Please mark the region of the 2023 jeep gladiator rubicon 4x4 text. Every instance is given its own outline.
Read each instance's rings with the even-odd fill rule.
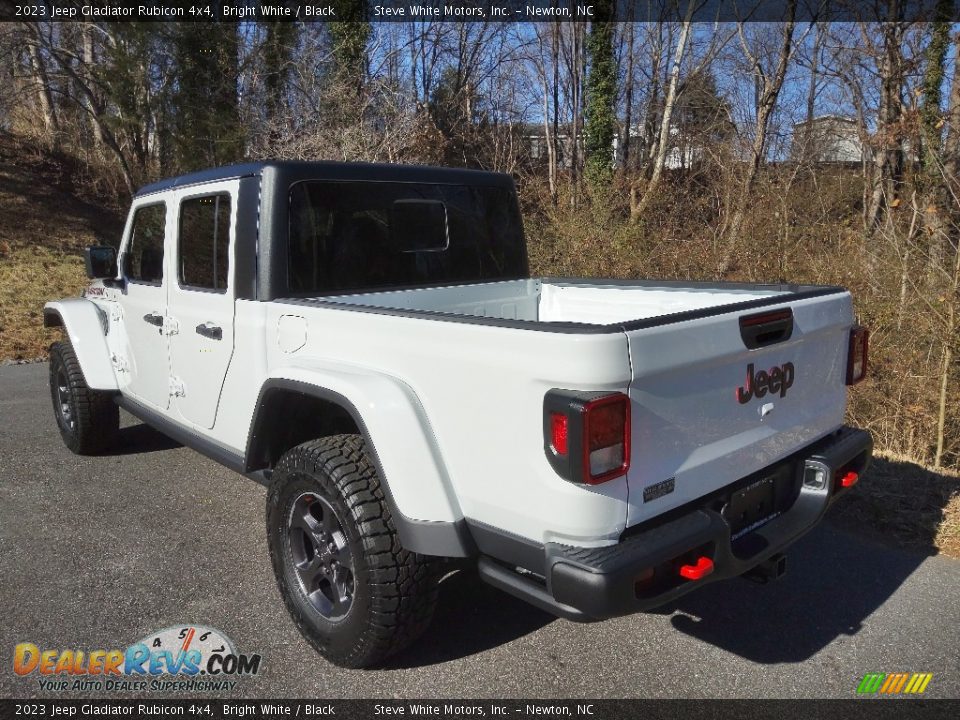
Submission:
[[[870,434],[843,426],[847,389],[866,372],[867,335],[854,321],[850,294],[840,287],[530,278],[514,184],[506,175],[463,170],[351,164],[283,162],[234,166],[180,177],[143,188],[133,201],[118,253],[108,247],[89,248],[85,259],[92,283],[82,297],[47,303],[44,324],[63,327],[66,337],[50,349],[50,386],[59,430],[73,452],[98,453],[114,441],[120,407],[188,446],[269,486],[266,516],[270,551],[280,592],[303,635],[328,659],[348,667],[375,664],[412,641],[429,622],[446,557],[473,564],[487,582],[557,615],[576,620],[604,619],[653,607],[719,578],[782,572],[782,550],[818,522],[832,501],[858,478],[870,461]]]

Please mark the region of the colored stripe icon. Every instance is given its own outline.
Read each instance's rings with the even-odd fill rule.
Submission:
[[[920,694],[924,693],[933,676],[931,673],[869,673],[864,676],[857,689],[857,694]]]

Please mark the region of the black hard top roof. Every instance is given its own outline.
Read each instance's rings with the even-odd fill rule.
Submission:
[[[267,171],[272,171],[292,182],[309,179],[326,180],[403,182],[507,186],[512,187],[513,181],[510,175],[486,171],[425,166],[365,163],[282,161],[262,161],[214,168],[159,181],[140,188],[136,194],[138,197],[176,188],[213,182],[222,180],[260,175]]]

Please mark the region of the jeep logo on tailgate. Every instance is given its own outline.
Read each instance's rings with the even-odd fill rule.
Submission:
[[[768,392],[773,393],[779,392],[781,398],[785,396],[788,389],[794,384],[795,370],[793,363],[788,362],[781,366],[775,366],[768,371],[760,371],[754,375],[754,366],[751,362],[747,367],[745,385],[736,389],[736,397],[740,404],[745,404],[755,397],[760,398],[764,397]]]

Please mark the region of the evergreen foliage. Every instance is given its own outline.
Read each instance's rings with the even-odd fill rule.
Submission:
[[[616,67],[613,48],[614,25],[613,0],[601,0],[594,4],[594,18],[587,41],[587,51],[590,68],[587,84],[585,118],[585,175],[593,190],[599,191],[609,186],[613,173],[613,144],[616,131],[616,116],[615,105],[617,93]]]

